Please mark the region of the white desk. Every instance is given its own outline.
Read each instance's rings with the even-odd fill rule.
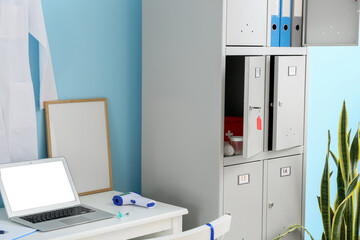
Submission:
[[[117,217],[109,219],[93,222],[53,231],[47,232],[38,232],[20,239],[23,240],[47,240],[54,239],[58,240],[67,239],[93,239],[104,240],[113,239],[120,240],[133,238],[164,231],[168,233],[177,233],[182,231],[182,216],[188,213],[187,209],[158,202],[155,208],[150,209],[134,206],[115,206],[112,201],[112,197],[120,192],[112,191],[80,197],[82,203],[116,214],[118,210],[123,214],[128,212],[131,214],[121,219]],[[9,224],[5,210],[3,207],[0,211],[0,226],[2,222]]]

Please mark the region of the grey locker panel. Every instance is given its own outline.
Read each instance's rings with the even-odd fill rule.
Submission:
[[[230,232],[226,234],[226,240],[250,240],[261,239],[262,223],[262,182],[263,180],[262,161],[257,162],[227,167],[224,168],[224,213],[230,213],[232,217]],[[239,178],[244,177],[249,179],[248,183],[244,182],[243,184],[239,184]]]
[[[243,150],[243,154],[246,159],[257,154],[258,153],[263,151],[263,133],[264,119],[265,73],[265,56],[261,56],[259,57],[246,57],[245,60],[244,99],[244,126],[243,133],[244,137]],[[258,128],[258,121],[260,121],[260,128]]]
[[[267,0],[253,0],[249,1],[241,0],[227,0],[227,45],[241,45],[266,46],[266,28],[267,18],[266,20],[267,12]]]
[[[301,224],[301,215],[302,211],[301,207],[302,191],[302,155],[297,155],[293,156],[269,160],[264,163],[264,171],[267,171],[267,196],[265,209],[266,213],[266,239],[273,239],[285,231],[290,226],[294,224]],[[296,231],[281,239],[296,240],[300,240],[301,235],[301,231]]]
[[[305,102],[305,56],[275,56],[274,85],[274,108],[273,131],[273,150],[280,150],[303,145],[304,114]]]
[[[358,5],[357,1],[349,0],[306,0],[306,22],[305,20],[306,28],[304,43],[306,45],[358,45],[359,16],[357,11],[358,9]]]

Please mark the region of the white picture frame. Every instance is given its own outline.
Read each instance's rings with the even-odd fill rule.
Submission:
[[[98,99],[84,99],[76,100],[48,101],[44,103],[45,107],[46,129],[48,153],[49,157],[53,157],[64,156],[67,162],[76,188],[80,196],[113,190],[111,163],[110,143],[107,108],[107,102],[106,98],[100,98]]]

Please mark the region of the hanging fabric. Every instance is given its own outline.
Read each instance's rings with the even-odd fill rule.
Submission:
[[[49,100],[57,100],[57,94],[50,53],[41,4],[41,0],[0,0],[0,163],[24,161],[38,158],[36,119],[34,93],[30,70],[29,59],[29,33],[33,35],[39,42],[40,88],[40,108],[43,109],[43,102]]]

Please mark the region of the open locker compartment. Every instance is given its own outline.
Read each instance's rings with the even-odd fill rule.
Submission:
[[[224,141],[229,141],[234,132],[229,126],[229,119],[238,118],[239,120],[235,126],[238,130],[237,131],[243,133],[243,149],[242,154],[244,158],[248,158],[257,154],[263,151],[263,133],[265,82],[265,56],[226,56],[226,63],[225,88],[225,102]]]

